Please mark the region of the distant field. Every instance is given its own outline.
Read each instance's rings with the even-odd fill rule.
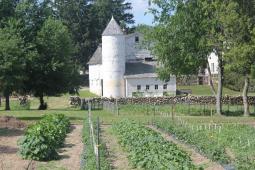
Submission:
[[[183,89],[188,89],[192,90],[192,95],[201,96],[208,96],[212,95],[212,93],[210,87],[211,86],[205,85],[193,85],[191,86],[177,86],[177,89],[181,90],[181,89],[185,90]],[[227,88],[223,88],[223,95],[226,96],[224,95],[237,96],[242,95],[242,92],[234,91]],[[255,93],[249,93],[250,96],[255,96]],[[216,85],[215,88],[217,89]]]

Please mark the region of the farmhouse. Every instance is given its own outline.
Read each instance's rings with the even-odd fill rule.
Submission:
[[[97,49],[88,63],[89,65],[89,79],[90,91],[100,96],[117,98],[122,97],[144,96],[144,97],[168,95],[176,93],[176,77],[174,76],[169,77],[169,81],[164,82],[159,79],[156,73],[157,62],[154,56],[151,55],[150,51],[141,47],[141,43],[143,36],[139,33],[135,33],[126,35],[121,29],[113,17],[102,34],[102,44]]]

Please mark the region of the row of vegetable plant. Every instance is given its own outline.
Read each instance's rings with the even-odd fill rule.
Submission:
[[[84,149],[82,157],[82,169],[87,170],[97,169],[97,162],[96,157],[94,152],[94,148],[90,132],[90,127],[88,118],[87,116],[84,120],[83,129],[83,137]],[[101,143],[97,146],[99,150],[100,168],[102,170],[110,170],[111,168],[111,166],[107,158],[108,156],[108,154],[105,143],[101,142],[99,142]],[[98,132],[97,127],[94,120],[93,124],[95,135],[95,136],[99,135],[96,133]],[[100,134],[100,130],[99,128],[99,132]],[[99,138],[101,138],[100,135]]]
[[[218,161],[223,164],[233,164],[236,169],[255,169],[255,130],[252,126],[237,124],[210,124],[192,123],[192,124],[185,122],[186,123],[175,122],[168,120],[158,119],[155,123],[156,126],[176,136],[176,138],[194,146],[196,148],[202,153],[203,153],[209,158],[215,161]]]
[[[174,143],[167,141],[159,134],[150,129],[143,126],[139,124],[129,120],[124,120],[114,124],[113,129],[119,139],[120,144],[125,148],[129,155],[129,159],[134,167],[136,168],[151,169],[149,170],[174,169],[172,170],[179,169],[177,170],[186,169],[197,169],[193,164],[188,154],[180,149]]]
[[[25,135],[20,139],[18,143],[20,147],[20,148],[19,152],[23,159],[42,160],[50,160],[58,158],[58,156],[57,149],[63,146],[67,132],[68,133],[70,129],[70,122],[68,118],[64,115],[60,114],[56,115],[48,115],[44,116],[41,120],[34,124],[29,126],[26,130]]]

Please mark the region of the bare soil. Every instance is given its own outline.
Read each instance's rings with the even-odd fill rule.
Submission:
[[[83,146],[81,134],[82,130],[82,125],[72,125],[72,131],[67,136],[64,147],[59,150],[60,159],[55,161],[45,162],[40,162],[27,160],[23,160],[18,154],[18,150],[17,141],[21,138],[24,133],[24,129],[14,129],[0,128],[0,170],[24,170],[45,169],[43,170],[50,169],[48,170],[59,169],[76,170],[80,169],[80,157],[83,150]]]
[[[204,167],[205,169],[206,170],[224,170],[224,168],[219,164],[215,162],[213,162],[209,159],[199,153],[194,149],[190,146],[179,141],[169,134],[163,131],[164,130],[157,129],[157,128],[153,126],[149,126],[149,128],[150,128],[156,132],[160,133],[165,139],[169,141],[174,143],[182,149],[189,154],[192,160],[195,165]]]
[[[38,163],[37,169],[50,169],[48,170],[55,169],[59,169],[74,170],[78,170],[80,169],[80,165],[81,155],[83,150],[82,135],[82,125],[73,125],[71,126],[72,130],[71,133],[68,134],[66,138],[64,147],[62,148],[58,151],[60,158],[59,160],[55,161],[41,163]]]
[[[32,161],[26,160],[22,160],[20,156],[17,154],[18,150],[17,142],[19,138],[24,134],[23,130],[17,129],[0,129],[1,130],[0,137],[0,169],[3,170],[20,170],[27,169],[27,168],[30,164],[30,168],[28,169],[34,169],[34,168],[33,164],[29,163]]]
[[[7,128],[22,129],[26,127],[26,124],[23,122],[19,120],[14,117],[10,116],[3,116],[1,117],[0,118],[0,128]]]
[[[112,167],[112,169],[117,170],[133,170],[130,164],[129,163],[127,156],[128,156],[127,153],[125,153],[119,144],[116,137],[112,134],[111,130],[111,126],[107,125],[103,125],[101,126],[102,134],[102,139],[106,144],[107,150],[109,153],[109,159],[111,163]]]

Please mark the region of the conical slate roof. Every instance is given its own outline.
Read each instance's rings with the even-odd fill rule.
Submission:
[[[119,25],[113,17],[112,18],[108,25],[104,31],[102,35],[104,36],[117,35],[124,35],[124,34]]]

